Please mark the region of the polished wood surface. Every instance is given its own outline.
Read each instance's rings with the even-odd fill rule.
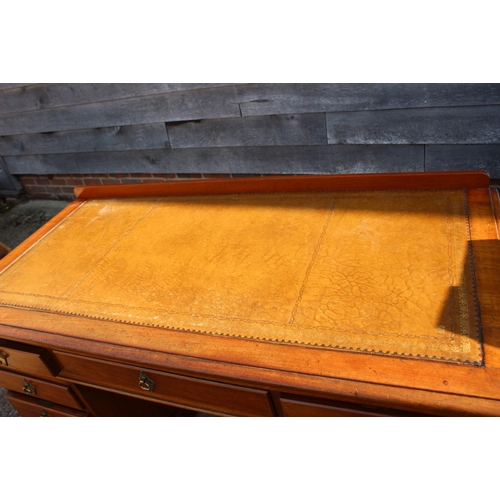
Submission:
[[[60,368],[57,362],[50,352],[46,349],[0,339],[0,369],[11,370],[18,370],[23,371],[26,369],[31,373],[43,376],[54,376],[59,373]]]
[[[274,412],[271,405],[269,396],[266,391],[208,381],[201,379],[150,370],[121,364],[97,361],[90,358],[57,352],[58,361],[64,366],[60,376],[68,380],[84,382],[99,387],[109,387],[129,393],[134,393],[140,397],[161,399],[173,404],[202,411],[208,411],[220,414],[231,414],[251,416],[273,416]],[[141,383],[141,376],[145,376],[152,381],[152,385],[148,387],[145,383]]]
[[[170,406],[165,404],[146,400],[117,393],[98,389],[93,387],[78,385],[77,389],[91,409],[94,416],[103,417],[192,417],[196,416],[196,412],[182,408]]]
[[[497,229],[500,228],[500,191],[497,187],[497,189],[492,189],[491,195],[492,195],[493,206],[497,225]],[[499,239],[500,237],[500,232],[499,234]]]
[[[467,191],[467,199],[469,211],[471,238],[474,257],[475,271],[481,315],[481,326],[483,331],[484,355],[484,362],[486,366],[500,368],[500,260],[499,256],[500,248],[499,232],[494,210],[498,197],[496,190],[476,189]]]
[[[4,337],[24,338],[26,342],[45,345],[68,352],[81,353],[98,359],[119,361],[138,367],[146,367],[216,381],[269,390],[286,391],[321,397],[333,396],[338,400],[377,406],[383,401],[383,407],[442,415],[500,415],[500,402],[498,398],[500,383],[499,370],[445,363],[334,351],[327,352],[316,349],[289,345],[277,345],[253,342],[251,350],[247,340],[221,338],[216,342],[203,336],[193,336],[187,339],[181,333],[168,340],[155,336],[151,328],[122,325],[118,328],[105,322],[68,318],[54,324],[52,315],[41,314],[27,322],[25,315],[5,315],[10,309],[0,308],[2,326],[1,333]],[[122,343],[134,340],[142,342],[142,347],[127,347]],[[9,328],[5,323],[21,323],[25,328]],[[93,339],[88,341],[74,334]],[[34,331],[31,326],[45,332]]]
[[[0,306],[0,338],[43,348],[54,354],[63,370],[57,378],[64,384],[75,384],[195,410],[205,409],[215,414],[254,415],[280,414],[280,394],[286,393],[294,412],[325,414],[324,407],[357,411],[352,404],[433,415],[500,415],[500,379],[498,297],[500,271],[496,192],[483,185],[471,186],[456,194],[457,177],[451,175],[453,190],[413,190],[404,200],[414,197],[432,200],[427,207],[406,201],[401,205],[406,210],[386,210],[395,192],[380,197],[380,208],[361,232],[352,241],[353,263],[357,263],[373,242],[361,240],[374,228],[385,228],[384,239],[394,231],[391,245],[404,249],[398,262],[398,250],[377,252],[367,269],[382,271],[386,262],[391,273],[425,270],[424,288],[416,295],[421,299],[426,286],[431,287],[420,313],[399,332],[407,335],[413,329],[428,331],[425,322],[433,326],[432,336],[443,334],[449,345],[463,346],[464,340],[477,350],[474,358],[418,357],[410,351],[371,352],[348,348],[339,348],[251,338],[252,332],[238,336],[216,335],[200,328],[176,329],[168,323],[163,327],[134,324],[117,307],[114,319],[105,315],[89,317],[64,309],[54,310],[24,306]],[[151,280],[124,280],[121,287],[114,287],[115,281],[89,288],[89,294],[129,293],[129,304],[149,297]],[[346,210],[342,238],[327,245],[329,259],[338,247],[340,259],[348,250],[340,246],[356,221],[364,220],[359,203],[357,210]],[[137,277],[140,269],[155,250],[132,238],[128,250],[140,249],[135,274],[123,267],[124,274]],[[43,277],[34,281],[36,287],[64,272],[71,273],[81,265],[74,259],[73,266],[58,267],[54,277],[41,266],[35,269]],[[355,303],[356,291],[366,279],[354,265],[350,290],[338,295],[339,303],[351,294]],[[79,204],[52,233],[44,232],[39,241],[46,245],[70,219],[84,213],[85,204]],[[157,390],[147,394],[137,386],[140,371],[159,380]],[[89,215],[85,221],[103,225],[97,236],[101,241],[116,231],[122,217],[117,218],[116,228]],[[235,310],[242,311],[242,302],[225,287],[220,291],[228,294],[227,303],[219,302],[223,308],[233,301]],[[310,216],[321,213],[323,199],[332,199],[327,191],[316,197]],[[373,283],[390,298],[390,289],[397,291],[397,280]],[[190,253],[178,238],[179,258],[197,258],[196,251]],[[22,257],[4,268],[7,273],[17,268],[23,274]],[[152,242],[161,231],[160,218],[151,226]],[[62,243],[65,252],[83,245],[76,240]],[[178,288],[196,279],[186,265],[186,276]],[[272,298],[273,281],[268,279],[263,295]],[[201,290],[199,308],[207,307],[209,297]],[[348,199],[360,194],[337,193],[337,199]],[[208,284],[211,276],[202,275],[206,269],[193,266]],[[12,283],[29,283],[11,273]],[[211,249],[201,246],[198,253],[209,256]],[[411,291],[419,287],[403,278]],[[302,217],[306,211],[303,206],[294,212]],[[440,199],[449,209],[434,206]],[[120,246],[109,249],[102,262]],[[166,262],[172,263],[172,256],[163,252]],[[218,217],[225,223],[226,209]],[[196,303],[196,293],[186,301]],[[366,321],[373,321],[374,314],[367,314]],[[364,192],[364,201],[374,195]],[[232,239],[226,239],[227,246],[234,245]],[[312,404],[308,397],[322,400]],[[448,222],[440,227],[439,217]],[[88,237],[84,246],[93,247]],[[206,210],[207,221],[214,216]],[[370,303],[378,298],[375,290]],[[296,256],[303,245],[291,253]],[[257,194],[251,196],[262,197],[274,195]],[[261,298],[254,292],[257,305]],[[342,230],[342,218],[336,227]],[[283,285],[286,295],[290,286]],[[450,264],[440,268],[444,260]],[[173,220],[168,227],[176,228]]]
[[[300,397],[285,394],[279,396],[279,405],[284,416],[287,417],[396,417],[413,417],[426,416],[418,413],[390,411],[380,408],[342,403],[337,401],[329,401],[317,398]]]
[[[0,243],[0,259],[2,258],[9,253],[11,249],[6,245],[1,242]]]
[[[8,390],[24,394],[44,400],[51,401],[58,404],[76,409],[83,409],[82,405],[75,396],[69,387],[59,384],[16,373],[9,372],[5,370],[0,370],[0,386]]]
[[[100,197],[124,197],[178,195],[195,194],[218,194],[270,192],[315,191],[422,189],[448,189],[485,188],[489,187],[489,177],[484,171],[462,171],[460,172],[405,173],[323,175],[269,176],[263,178],[221,179],[181,182],[150,183],[141,185],[87,186],[75,188],[75,193],[78,199],[86,199]]]
[[[27,396],[8,391],[5,396],[5,397],[18,413],[23,417],[83,417],[87,416],[87,413],[70,408],[55,404],[51,402],[38,399],[33,399]]]

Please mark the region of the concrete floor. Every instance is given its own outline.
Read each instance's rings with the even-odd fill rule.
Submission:
[[[0,241],[13,249],[68,205],[68,202],[63,201],[43,200],[28,200],[10,208],[5,204],[0,205]]]
[[[14,248],[27,238],[64,208],[69,203],[64,201],[40,200],[28,200],[12,207],[4,201],[0,199],[0,241],[9,247]],[[0,417],[12,417],[19,416],[16,412],[4,397],[5,390],[0,387]]]

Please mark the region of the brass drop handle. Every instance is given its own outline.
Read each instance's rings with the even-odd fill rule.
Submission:
[[[0,366],[8,366],[7,357],[1,354],[0,355]]]
[[[25,379],[24,380],[24,384],[22,390],[27,394],[32,395],[36,395],[36,388]]]
[[[155,382],[143,372],[141,370],[139,380],[139,387],[144,390],[154,392]]]

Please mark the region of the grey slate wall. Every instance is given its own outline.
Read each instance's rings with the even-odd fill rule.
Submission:
[[[484,169],[494,178],[500,178],[500,84],[0,84],[0,159],[11,174],[22,175],[124,173],[231,173],[235,174],[342,173]]]

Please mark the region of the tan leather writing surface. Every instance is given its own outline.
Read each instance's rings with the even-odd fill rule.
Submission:
[[[243,337],[404,356],[417,356],[480,364],[482,357],[464,192],[459,190],[423,191],[290,193],[89,200],[0,274],[0,304],[183,330]],[[159,329],[157,335],[168,335],[168,331]]]

